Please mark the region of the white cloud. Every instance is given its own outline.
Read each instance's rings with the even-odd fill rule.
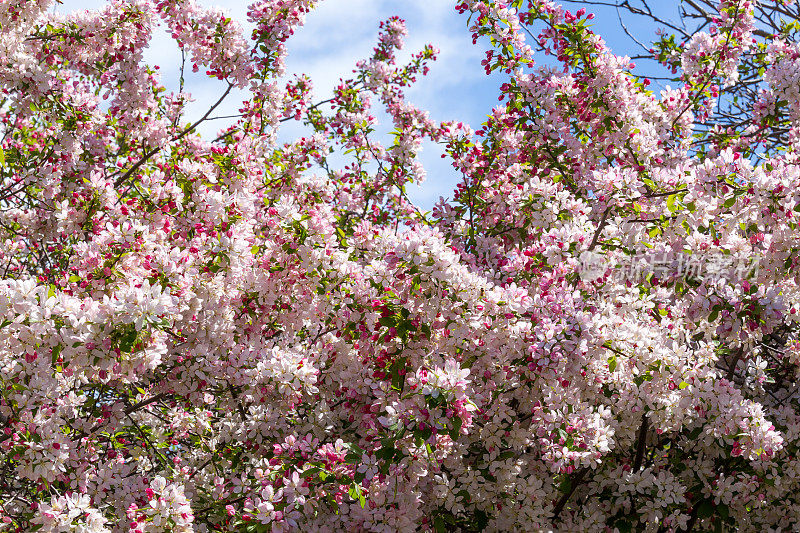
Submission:
[[[356,62],[370,54],[375,43],[379,22],[396,14],[407,21],[408,35],[401,59],[406,59],[430,42],[440,50],[438,60],[431,64],[430,73],[407,91],[407,97],[411,102],[428,111],[435,120],[460,120],[478,127],[496,101],[497,78],[486,78],[480,62],[484,57],[484,49],[473,45],[466,19],[457,14],[449,1],[423,0],[406,0],[402,2],[387,0],[327,0],[320,3],[315,11],[308,15],[305,27],[299,30],[289,42],[288,71],[308,73],[314,81],[317,97],[323,97],[339,78],[348,76]],[[409,194],[413,201],[423,209],[429,210],[440,196],[450,196],[459,178],[446,160],[441,159],[441,150],[432,143],[425,143],[421,156],[428,174],[426,181],[421,187],[409,187]],[[385,119],[385,115],[378,113],[379,119]]]

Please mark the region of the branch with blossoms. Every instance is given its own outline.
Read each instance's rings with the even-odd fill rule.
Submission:
[[[67,16],[50,14],[47,0],[12,2],[0,16],[3,45],[0,165],[0,258],[5,272],[0,283],[0,518],[14,530],[160,531],[413,530],[685,531],[737,526],[744,529],[793,529],[795,498],[798,343],[798,168],[796,164],[796,46],[787,24],[775,40],[760,31],[765,8],[728,0],[716,7],[717,27],[685,32],[686,47],[663,35],[653,50],[682,84],[656,94],[631,59],[614,55],[591,27],[591,13],[568,11],[546,0],[458,2],[475,40],[486,39],[490,48],[482,67],[503,77],[498,104],[477,132],[462,123],[436,121],[404,99],[408,87],[427,71],[437,52],[429,45],[399,65],[405,27],[397,17],[380,24],[376,49],[327,95],[316,96],[306,76],[283,81],[287,41],[316,3],[303,0],[263,0],[250,5],[251,36],[221,11],[191,1],[119,3]],[[209,142],[195,132],[216,110],[189,119],[186,93],[171,94],[141,57],[159,23],[168,27],[188,66],[247,96],[234,121]],[[439,142],[461,178],[452,200],[440,200],[429,217],[408,201],[405,186],[425,177],[417,154],[424,140]],[[279,146],[276,128],[295,120],[309,133]],[[395,131],[378,135],[376,105],[385,109]],[[734,95],[749,95],[748,107],[727,106]],[[548,65],[536,67],[537,53],[549,54]]]

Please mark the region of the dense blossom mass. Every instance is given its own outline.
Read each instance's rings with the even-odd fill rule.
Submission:
[[[56,15],[51,0],[0,0],[0,269],[0,531],[162,532],[167,531],[795,531],[800,529],[800,343],[796,335],[800,313],[800,51],[794,21],[780,22],[772,33],[759,29],[750,0],[722,0],[711,26],[679,44],[663,35],[652,54],[676,74],[673,87],[655,91],[591,29],[591,14],[570,12],[547,0],[458,2],[474,37],[490,47],[482,66],[504,78],[500,103],[477,132],[460,123],[435,121],[403,97],[408,86],[427,72],[437,50],[427,46],[404,63],[397,56],[407,30],[397,17],[381,23],[375,49],[331,93],[315,94],[307,76],[285,81],[286,42],[316,3],[312,0],[259,0],[248,8],[251,36],[222,12],[189,0],[113,0],[100,10]],[[221,100],[202,117],[187,117],[188,92],[170,92],[142,56],[155,31],[168,31],[192,68],[219,80]],[[426,215],[409,202],[405,187],[426,177],[417,155],[423,141],[438,142],[462,178],[453,196]],[[247,93],[237,121],[210,141],[194,131],[234,88]],[[704,127],[749,68],[751,100],[737,101],[747,119],[724,127]],[[305,124],[307,136],[280,145],[275,132],[287,120]],[[376,134],[376,109],[384,109],[394,128],[388,136]],[[792,2],[771,4],[779,20]]]

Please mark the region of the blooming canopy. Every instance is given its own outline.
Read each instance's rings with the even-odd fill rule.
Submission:
[[[798,49],[790,23],[772,38],[758,37],[750,0],[722,0],[713,32],[698,33],[682,48],[663,38],[654,54],[679,72],[679,87],[655,92],[589,28],[590,14],[568,12],[548,0],[457,2],[475,37],[492,44],[483,66],[504,76],[500,104],[477,132],[460,123],[435,121],[404,98],[404,90],[427,70],[437,51],[430,45],[399,63],[405,27],[397,17],[381,23],[374,52],[334,88],[332,98],[314,103],[310,79],[283,80],[286,41],[316,2],[309,0],[259,0],[250,6],[251,36],[222,12],[187,0],[113,0],[100,11],[53,15],[49,0],[3,0],[0,4],[0,240],[0,531],[550,531],[794,530],[800,527],[798,364],[800,217]],[[189,94],[168,91],[141,56],[159,24],[167,28],[194,68],[220,80],[223,96],[203,117],[185,117]],[[441,200],[431,214],[421,213],[407,198],[404,187],[425,177],[416,155],[425,139],[440,143],[462,178],[451,201]],[[697,129],[753,61],[760,65],[747,120],[728,129]],[[194,132],[235,87],[248,93],[236,122],[209,142]],[[276,128],[294,119],[310,132],[292,143],[277,143]],[[384,139],[375,133],[375,104],[384,108],[395,129]],[[538,67],[538,55],[554,56]]]

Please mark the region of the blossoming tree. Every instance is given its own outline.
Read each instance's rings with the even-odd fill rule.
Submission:
[[[286,41],[315,2],[308,0],[259,0],[249,7],[252,37],[220,12],[186,0],[114,0],[101,11],[52,15],[49,0],[3,0],[0,12],[0,120],[0,236],[0,531],[586,531],[793,530],[800,527],[798,330],[800,55],[793,21],[781,22],[773,34],[757,29],[749,0],[722,0],[713,31],[695,33],[684,48],[659,47],[660,58],[681,73],[679,87],[654,94],[627,58],[613,55],[589,28],[590,14],[566,11],[547,0],[457,3],[475,35],[493,45],[483,65],[506,76],[501,103],[477,133],[461,123],[437,123],[404,99],[404,92],[437,53],[428,46],[402,65],[395,58],[406,30],[398,18],[382,23],[374,52],[324,100],[314,100],[309,79],[282,80]],[[158,24],[165,25],[195,67],[220,80],[224,99],[235,87],[248,93],[238,121],[209,142],[194,130],[212,115],[186,117],[187,94],[167,91],[141,56]],[[463,178],[451,200],[425,215],[407,200],[405,186],[425,176],[416,154],[424,139],[441,143]],[[746,122],[698,129],[737,78],[741,64],[757,70]],[[307,125],[308,136],[280,146],[275,130],[290,119]],[[376,135],[373,102],[385,109],[395,128],[386,139]]]

